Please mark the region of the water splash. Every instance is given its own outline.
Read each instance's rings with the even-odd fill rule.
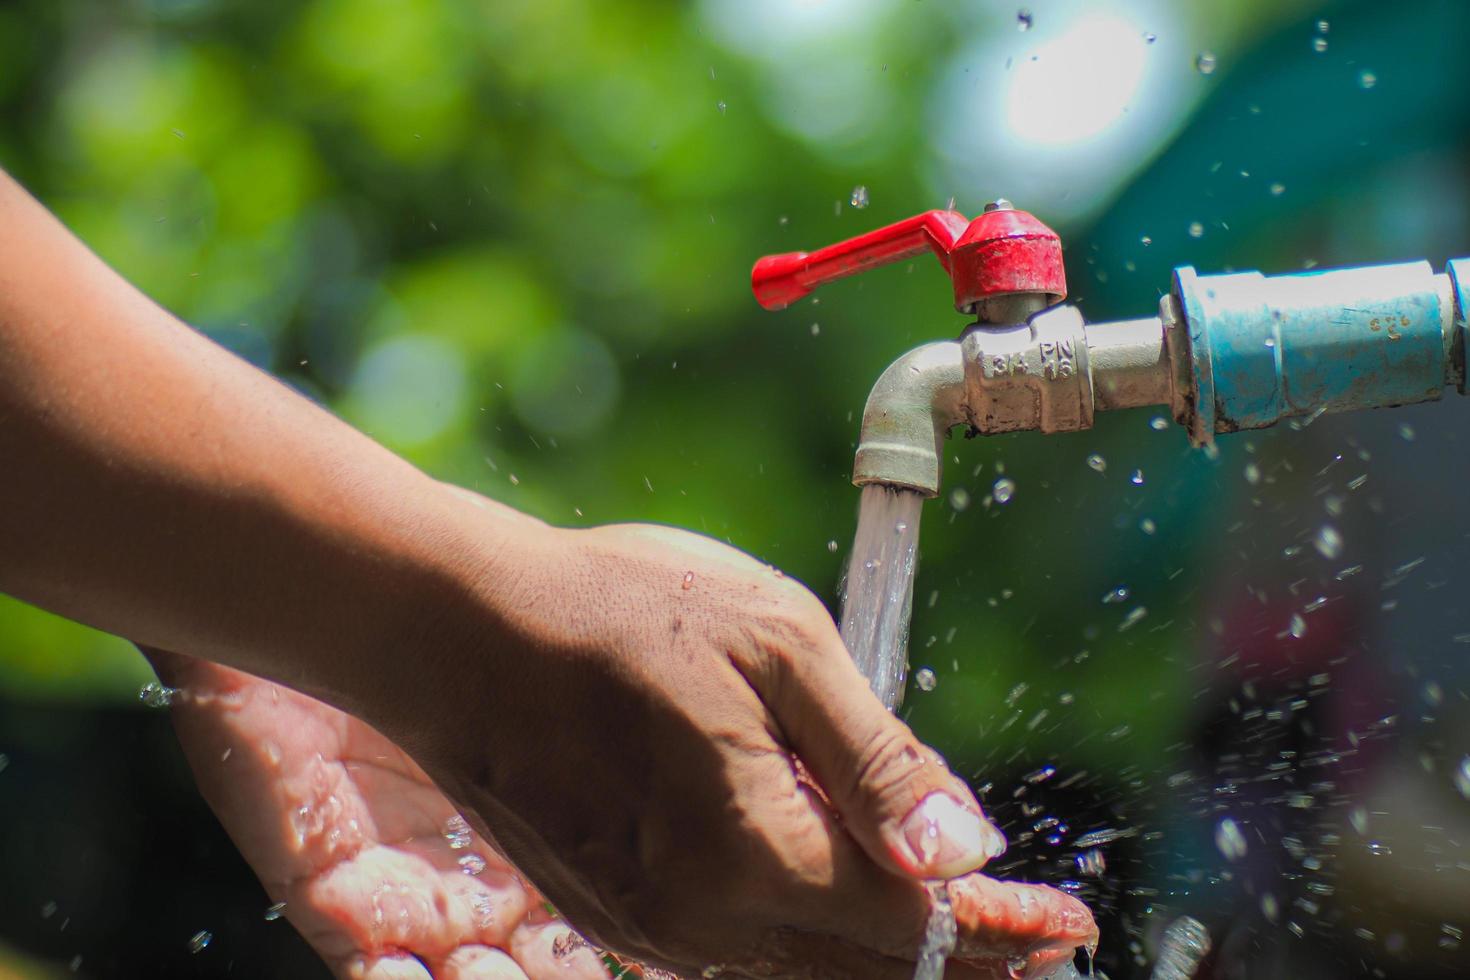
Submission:
[[[957,925],[946,885],[942,882],[935,882],[930,885],[931,906],[925,929],[925,933],[914,975],[914,980],[943,980],[946,960],[953,952],[957,942]]]
[[[1151,976],[1152,980],[1190,980],[1210,951],[1212,944],[1208,930],[1200,921],[1188,916],[1181,916],[1166,928],[1160,943],[1160,952]]]

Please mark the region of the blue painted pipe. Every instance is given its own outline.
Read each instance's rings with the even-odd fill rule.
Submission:
[[[1271,426],[1284,418],[1363,408],[1393,406],[1438,399],[1447,383],[1464,392],[1467,291],[1470,287],[1469,258],[1451,261],[1447,275],[1436,275],[1427,261],[1270,277],[1254,272],[1201,276],[1188,266],[1176,269],[1174,294],[1187,329],[1189,380],[1183,419],[1195,444],[1209,443],[1215,434]]]

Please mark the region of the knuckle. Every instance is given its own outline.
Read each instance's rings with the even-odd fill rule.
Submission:
[[[917,783],[927,764],[925,757],[912,737],[899,723],[884,724],[865,743],[854,772],[853,793],[879,811],[902,816],[914,804],[918,802],[922,792]]]

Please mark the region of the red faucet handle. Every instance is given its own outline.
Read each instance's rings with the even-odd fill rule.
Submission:
[[[819,285],[868,269],[903,260],[932,250],[953,281],[956,308],[967,313],[982,299],[1016,293],[1045,293],[1058,302],[1066,293],[1060,238],[1056,233],[1026,212],[1004,206],[987,211],[972,221],[952,210],[933,210],[812,252],[794,252],[762,257],[752,269],[752,288],[758,302],[767,309],[781,309],[802,298]]]

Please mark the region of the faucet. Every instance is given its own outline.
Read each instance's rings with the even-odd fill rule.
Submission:
[[[936,497],[941,484],[941,442],[956,425],[982,435],[1035,429],[1047,433],[1089,429],[1097,411],[1164,405],[1195,446],[1207,446],[1217,434],[1268,427],[1285,418],[1437,400],[1451,384],[1465,394],[1466,315],[1470,308],[1470,258],[1453,259],[1439,275],[1424,261],[1269,276],[1256,272],[1204,275],[1181,265],[1153,317],[1088,324],[1076,307],[1067,305],[1061,238],[1037,218],[1000,198],[972,221],[954,210],[933,210],[815,251],[763,256],[751,270],[754,296],[765,309],[782,309],[825,282],[932,251],[952,280],[955,309],[974,318],[957,339],[924,344],[900,356],[882,373],[867,399],[853,471],[854,485],[884,484]]]

